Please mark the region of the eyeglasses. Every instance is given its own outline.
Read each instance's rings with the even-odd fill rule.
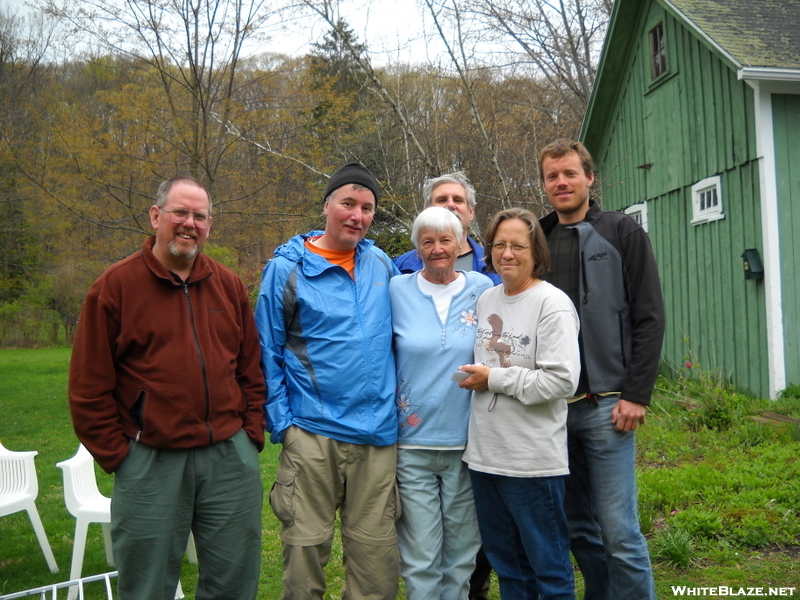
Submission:
[[[503,242],[495,242],[490,245],[491,250],[496,251],[504,252],[507,247],[510,247],[511,251],[515,254],[521,253],[530,248],[530,245],[516,244],[509,243]]]
[[[184,224],[191,214],[193,218],[194,224],[196,227],[204,229],[208,227],[213,218],[205,213],[184,209],[170,209],[158,208],[159,211],[168,213],[171,221],[176,224]]]

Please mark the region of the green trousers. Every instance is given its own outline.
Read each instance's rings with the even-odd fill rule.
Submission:
[[[241,430],[231,438],[209,446],[186,450],[159,449],[132,442],[129,453],[115,474],[111,508],[111,533],[115,560],[118,570],[119,600],[173,600],[190,529],[194,535],[198,558],[199,576],[195,598],[199,600],[251,600],[256,597],[261,553],[261,517],[263,494],[257,449],[245,432]]]

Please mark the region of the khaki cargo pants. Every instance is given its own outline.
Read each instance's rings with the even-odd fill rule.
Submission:
[[[283,544],[283,600],[299,600],[322,599],[325,591],[325,568],[330,558],[336,512],[340,511],[345,577],[344,599],[349,600],[395,600],[398,591],[399,559],[395,522],[400,513],[396,484],[396,446],[371,446],[341,442],[291,426],[285,433],[276,480],[270,493],[270,503],[275,514],[282,524],[281,536]]]

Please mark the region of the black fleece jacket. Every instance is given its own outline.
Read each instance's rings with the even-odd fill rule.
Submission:
[[[620,392],[622,399],[649,405],[659,366],[665,326],[665,317],[661,286],[655,259],[649,239],[641,227],[629,216],[622,213],[603,210],[593,200],[584,221],[571,226],[579,237],[580,289],[578,310],[581,320],[581,351],[589,393]],[[549,235],[559,220],[555,211],[540,219],[545,235]]]

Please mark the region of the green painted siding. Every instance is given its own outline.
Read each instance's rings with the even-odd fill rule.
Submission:
[[[786,374],[788,384],[800,384],[800,256],[798,256],[798,240],[800,240],[800,165],[797,160],[800,155],[800,95],[773,95],[772,99],[777,178],[778,208],[779,216],[783,320]]]
[[[657,3],[653,1],[641,15],[637,29],[639,33],[631,48],[623,84],[617,94],[612,121],[597,148],[591,148],[599,170],[604,208],[619,210],[647,199],[649,233],[660,267],[668,319],[663,356],[672,364],[681,365],[689,351],[703,368],[716,370],[739,385],[762,395],[769,394],[763,283],[744,279],[741,255],[745,248],[761,248],[758,163],[756,158],[753,92],[747,84],[738,80],[735,73]],[[692,226],[692,185],[706,177],[720,175],[725,219]],[[667,49],[668,73],[651,83],[647,34],[659,21],[664,24]]]

